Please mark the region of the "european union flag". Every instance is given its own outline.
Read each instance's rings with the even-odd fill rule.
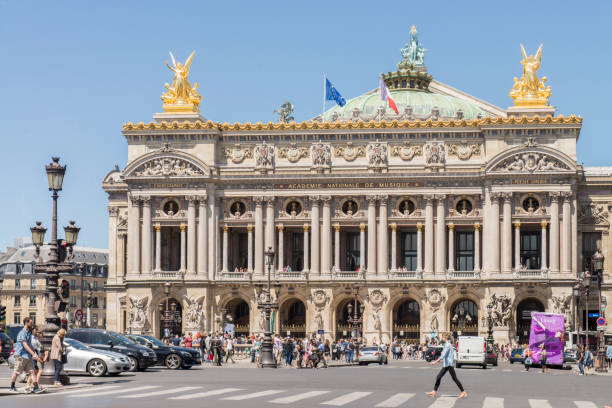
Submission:
[[[335,101],[338,105],[342,107],[346,104],[346,101],[327,78],[325,79],[326,83],[325,99],[327,100],[331,100]]]

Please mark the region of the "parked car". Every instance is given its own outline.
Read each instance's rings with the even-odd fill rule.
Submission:
[[[524,349],[522,348],[517,348],[513,349],[509,357],[509,361],[512,365],[515,361],[516,362],[523,364],[524,362]]]
[[[125,335],[130,339],[141,345],[153,350],[157,356],[157,365],[164,365],[169,369],[177,369],[179,368],[188,369],[195,365],[201,365],[201,358],[199,350],[182,347],[179,347],[165,344],[155,337],[146,335]]]
[[[429,346],[426,351],[425,354],[425,360],[428,362],[434,361],[434,360],[438,359],[441,355],[443,348],[442,346]]]
[[[488,347],[487,348],[486,363],[494,366],[498,366],[498,357],[497,353],[494,348]]]
[[[455,361],[456,367],[459,368],[463,365],[477,365],[485,369],[487,368],[486,353],[486,345],[484,337],[480,336],[459,336],[457,342],[456,347],[457,353]]]
[[[10,355],[14,345],[13,341],[7,334],[0,332],[0,363],[7,361]]]
[[[72,329],[67,332],[66,338],[71,338],[77,340],[86,345],[99,350],[117,352],[126,355],[130,363],[130,371],[141,371],[157,363],[157,357],[153,351],[137,344],[115,332],[99,329],[81,328],[83,329]]]
[[[570,349],[568,349],[564,351],[564,364],[576,364],[577,362],[577,357],[576,352]]]
[[[118,375],[122,372],[129,371],[131,367],[130,361],[126,355],[119,353],[99,350],[89,347],[74,339],[69,338],[65,338],[65,342],[67,353],[67,363],[63,365],[64,370],[68,372],[87,373],[94,377],[104,376],[105,374],[114,375]]]
[[[368,365],[369,363],[388,364],[388,359],[386,354],[381,348],[377,346],[371,347],[364,347],[359,349],[358,358],[359,365]]]

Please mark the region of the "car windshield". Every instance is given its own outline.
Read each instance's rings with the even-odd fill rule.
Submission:
[[[376,347],[364,347],[366,348],[362,348],[361,351],[378,351],[378,348]]]
[[[520,349],[515,349],[513,350],[513,354],[521,354],[523,353],[523,349],[522,348]]]
[[[77,340],[76,340],[69,338],[64,338],[64,342],[75,349],[80,350],[87,350],[90,348],[85,345]]]
[[[154,345],[164,347],[166,346],[163,342],[156,338],[151,336],[142,336],[154,344]]]
[[[129,345],[136,344],[135,342],[117,333],[109,333],[109,335],[119,343],[122,345]]]

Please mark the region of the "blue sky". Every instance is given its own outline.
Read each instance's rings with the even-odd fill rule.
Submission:
[[[512,104],[508,96],[513,77],[521,74],[519,42],[532,54],[544,42],[541,73],[552,87],[551,103],[563,114],[576,113],[586,118],[578,147],[579,160],[589,165],[611,165],[609,120],[612,83],[610,78],[612,29],[609,19],[612,12],[611,2],[527,1],[500,2],[486,1],[387,2],[363,1],[180,1],[22,1],[0,0],[0,108],[2,147],[0,249],[12,244],[13,237],[26,236],[37,218],[50,228],[50,201],[44,167],[52,155],[59,155],[68,168],[60,201],[60,226],[73,219],[82,227],[79,244],[107,248],[107,199],[101,188],[101,179],[116,163],[125,167],[127,151],[120,125],[128,121],[150,121],[153,114],[161,111],[160,95],[171,76],[165,65],[170,49],[181,61],[196,49],[190,80],[199,82],[204,117],[219,122],[274,121],[273,111],[287,99],[295,105],[295,120],[306,120],[320,113],[322,102],[322,75],[324,71],[345,98],[353,97],[377,87],[379,73],[393,70],[400,57],[399,49],[407,42],[410,25],[417,24],[421,41],[428,50],[425,61],[431,74],[440,81],[504,108]]]

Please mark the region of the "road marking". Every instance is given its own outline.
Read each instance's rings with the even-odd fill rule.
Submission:
[[[530,399],[528,400],[531,408],[552,408],[552,407],[548,401],[549,400],[534,399]]]
[[[444,396],[437,398],[434,403],[429,406],[429,408],[452,408],[457,400],[457,398],[455,397],[447,396]]]
[[[504,398],[486,397],[483,403],[483,408],[504,408]]]
[[[80,387],[77,389],[67,389],[69,390],[62,389],[52,393],[35,394],[30,397],[39,397],[53,395],[61,395],[61,396],[80,393],[82,393],[87,391],[83,389],[85,388],[91,388],[89,387]],[[117,385],[106,385],[108,386],[95,387],[95,391],[107,390],[114,389],[120,387]]]
[[[376,405],[376,407],[381,407],[392,408],[397,407],[401,405],[416,395],[413,393],[399,393],[392,396],[386,400]]]
[[[291,396],[279,398],[269,401],[271,403],[283,404],[287,404],[299,401],[305,399],[314,397],[326,394],[331,391],[313,391]]]
[[[244,400],[254,398],[271,395],[277,394],[282,392],[284,391],[274,390],[266,390],[268,391],[254,392],[256,393],[245,394],[231,397],[221,398],[224,400]]]
[[[161,395],[170,394],[200,389],[203,387],[195,386],[191,386],[187,387],[179,387],[181,388],[163,390],[152,392],[136,394],[121,396],[118,398],[142,398]]]
[[[82,389],[80,394],[70,395],[73,397],[82,398],[86,398],[100,396],[115,394],[122,393],[127,393],[137,391],[142,391],[148,389],[160,388],[158,386],[141,386],[143,387],[129,388],[122,388],[118,390],[105,391],[101,392],[96,392],[89,394],[83,394]]]
[[[364,397],[368,395],[372,394],[372,392],[352,392],[328,401],[321,403],[324,405],[341,406],[351,402],[355,401]]]
[[[238,391],[242,391],[242,389],[236,388],[226,388],[222,389],[214,390],[199,393],[182,395],[183,396],[171,397],[167,399],[174,400],[183,400],[190,399],[201,398],[218,395]]]
[[[510,369],[504,369],[503,372],[512,372],[512,370]]]
[[[574,401],[574,405],[575,404],[577,408],[597,408],[597,405],[594,403],[590,401]]]

